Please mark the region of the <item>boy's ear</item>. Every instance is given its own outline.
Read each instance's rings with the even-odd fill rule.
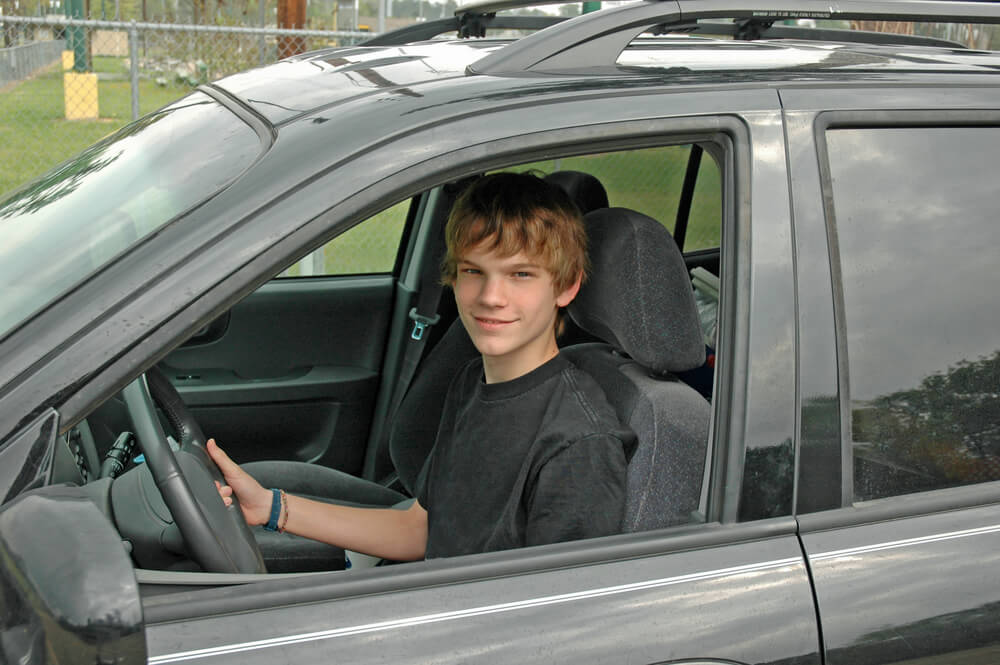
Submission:
[[[560,307],[565,307],[572,302],[578,293],[581,286],[583,275],[581,271],[577,276],[573,283],[566,289],[556,297],[556,304]]]

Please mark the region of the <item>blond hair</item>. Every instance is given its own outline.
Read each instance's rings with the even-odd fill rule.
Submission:
[[[453,207],[446,226],[446,253],[442,267],[442,282],[453,284],[457,276],[457,264],[464,252],[485,242],[487,249],[506,257],[522,252],[535,258],[551,275],[556,293],[561,293],[574,284],[578,277],[585,278],[588,270],[587,239],[580,212],[562,188],[549,184],[534,174],[502,172],[481,177],[464,191]]]

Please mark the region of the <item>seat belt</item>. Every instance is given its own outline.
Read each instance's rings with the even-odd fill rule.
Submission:
[[[410,309],[408,316],[413,324],[406,346],[397,381],[397,385],[389,413],[393,423],[398,408],[409,387],[423,354],[423,350],[429,337],[430,329],[440,321],[440,316],[437,312],[443,287],[439,272],[440,259],[439,252],[434,252],[435,260],[425,261],[421,270],[420,289],[416,306]]]
[[[380,433],[377,451],[388,450],[389,439],[397,412],[407,392],[422,358],[431,328],[441,320],[438,311],[442,291],[444,286],[441,282],[440,267],[445,251],[444,228],[434,232],[427,255],[421,266],[416,306],[410,309],[408,317],[413,324],[407,339],[396,382],[396,386],[389,403],[387,424]],[[479,176],[474,176],[446,184],[443,188],[444,197],[436,203],[438,209],[431,215],[446,215],[461,192]],[[380,480],[380,484],[388,486],[395,482],[399,475],[393,470],[388,477]]]
[[[406,341],[406,345],[389,407],[386,412],[388,414],[387,425],[382,430],[377,450],[386,450],[397,412],[407,392],[421,360],[432,327],[440,321],[440,316],[437,312],[443,288],[440,273],[440,262],[444,249],[443,234],[435,234],[439,236],[434,241],[430,260],[425,260],[421,268],[417,304],[409,310],[408,317],[413,324]],[[397,481],[398,475],[394,469],[387,477],[378,481],[385,486],[389,486]]]

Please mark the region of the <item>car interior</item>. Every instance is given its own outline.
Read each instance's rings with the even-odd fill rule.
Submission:
[[[92,412],[61,437],[51,482],[81,485],[114,520],[145,585],[191,583],[184,573],[297,573],[350,568],[341,549],[287,534],[247,528],[217,501],[212,480],[220,478],[202,449],[206,435],[214,438],[262,484],[320,500],[386,507],[410,500],[417,476],[432,449],[447,387],[458,369],[478,354],[457,318],[452,296],[438,279],[444,224],[453,201],[473,177],[436,186],[394,206],[380,216],[359,225],[292,266],[204,328],[122,392]],[[533,170],[569,193],[583,213],[590,242],[592,273],[569,310],[560,344],[565,354],[599,381],[620,418],[637,432],[640,443],[629,464],[625,533],[704,521],[719,294],[719,240],[723,206],[718,147],[708,141],[585,155],[512,166],[510,170]],[[151,483],[168,468],[179,468],[191,486],[160,500]],[[344,265],[338,258],[368,251],[375,269]],[[232,552],[204,543],[204,552],[190,540],[213,541],[235,541]],[[215,502],[215,508],[189,508]]]

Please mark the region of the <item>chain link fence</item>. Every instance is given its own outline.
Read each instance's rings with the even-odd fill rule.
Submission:
[[[371,37],[371,32],[304,30],[84,20],[74,20],[56,16],[40,17],[0,17],[0,196],[17,188],[130,121],[182,97],[199,85],[241,71],[274,62],[287,55],[334,45],[350,45]]]

